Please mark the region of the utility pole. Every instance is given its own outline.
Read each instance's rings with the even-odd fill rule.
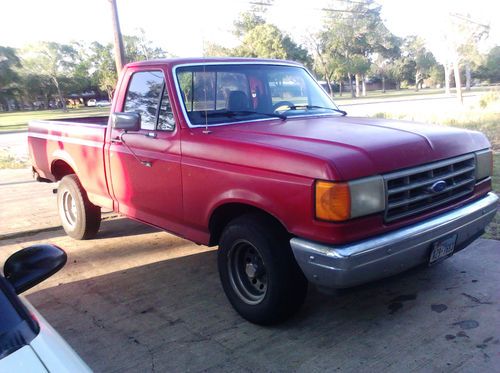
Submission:
[[[119,75],[125,63],[125,56],[123,40],[121,32],[118,14],[116,0],[108,0],[111,7],[113,28],[114,38],[114,44],[115,60],[116,68],[118,75]]]

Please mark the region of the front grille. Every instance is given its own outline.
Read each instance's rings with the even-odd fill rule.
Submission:
[[[386,198],[385,221],[390,222],[415,215],[434,208],[465,198],[473,192],[475,181],[475,154],[470,154],[405,170],[384,175],[386,191]],[[432,191],[430,187],[443,180],[447,184],[443,191]]]

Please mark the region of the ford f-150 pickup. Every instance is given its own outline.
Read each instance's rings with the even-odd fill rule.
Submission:
[[[492,156],[488,140],[482,133],[454,128],[380,119],[350,117],[340,110],[304,67],[294,62],[256,59],[172,59],[131,63],[125,67],[118,82],[109,117],[30,122],[28,139],[33,171],[39,181],[58,182],[58,208],[63,228],[74,239],[91,239],[98,233],[102,206],[203,245],[218,246],[218,268],[223,289],[234,308],[247,320],[261,324],[276,323],[292,315],[303,303],[309,282],[324,288],[345,288],[392,275],[421,264],[433,264],[464,248],[479,236],[496,213],[499,198],[491,190]]]

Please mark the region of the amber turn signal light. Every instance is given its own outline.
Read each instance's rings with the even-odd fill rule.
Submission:
[[[350,218],[351,202],[349,186],[347,183],[337,183],[325,181],[316,181],[315,186],[315,210],[316,218],[329,221],[344,221]]]

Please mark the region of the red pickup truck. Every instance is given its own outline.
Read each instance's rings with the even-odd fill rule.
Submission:
[[[305,68],[295,62],[257,59],[172,59],[132,63],[125,67],[118,83],[109,118],[89,118],[30,122],[28,140],[34,173],[39,181],[58,182],[58,208],[64,230],[75,239],[91,239],[99,232],[101,206],[204,245],[218,246],[218,267],[223,288],[235,309],[245,318],[255,323],[268,324],[284,320],[295,312],[303,302],[309,282],[325,288],[349,287],[394,274],[423,263],[433,264],[464,248],[480,235],[496,213],[498,197],[491,191],[492,155],[489,142],[482,133],[452,128],[378,119],[350,117],[337,107]]]

